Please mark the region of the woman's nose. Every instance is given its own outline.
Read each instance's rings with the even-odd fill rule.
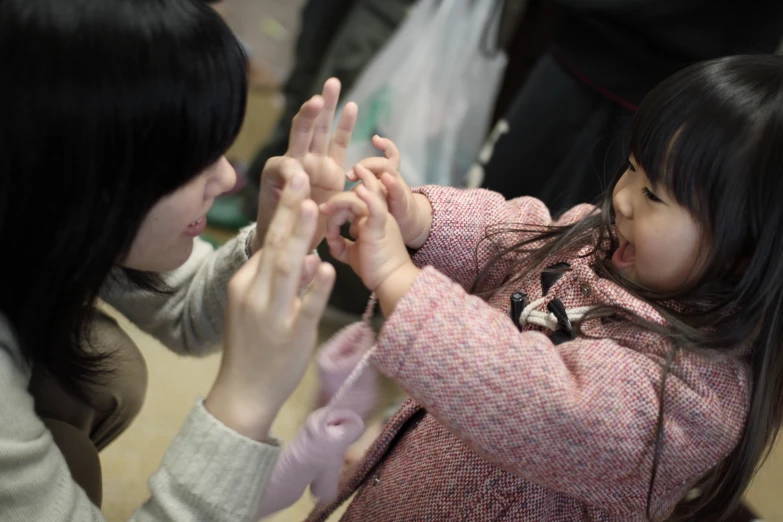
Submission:
[[[219,196],[231,190],[235,187],[237,180],[237,175],[234,168],[223,155],[213,167],[214,170],[207,186],[205,195],[206,199],[211,199]]]

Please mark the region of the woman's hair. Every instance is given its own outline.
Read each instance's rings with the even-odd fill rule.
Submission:
[[[34,365],[41,365],[84,400],[90,400],[83,385],[98,381],[107,370],[107,356],[87,349],[89,321],[99,290],[128,252],[146,214],[159,199],[179,188],[221,157],[236,137],[244,117],[246,94],[245,54],[231,31],[212,9],[199,0],[0,0],[0,230],[2,289],[0,293],[0,312],[8,317],[27,360]],[[152,275],[126,270],[125,277],[150,289],[161,288]]]
[[[766,55],[728,57],[690,66],[667,79],[647,96],[634,118],[629,132],[629,150],[653,183],[663,187],[701,224],[711,248],[704,272],[695,284],[664,296],[637,286],[615,273],[609,260],[618,243],[611,229],[613,221],[612,192],[623,171],[616,176],[597,211],[573,226],[537,228],[517,224],[487,231],[487,240],[501,247],[481,273],[474,291],[481,293],[492,291],[482,284],[496,263],[510,255],[522,260],[507,286],[542,268],[555,252],[591,244],[594,267],[601,276],[615,281],[654,306],[670,324],[668,329],[644,321],[628,310],[598,309],[585,320],[610,311],[630,319],[628,327],[651,329],[668,337],[675,347],[664,365],[654,460],[647,501],[648,516],[659,459],[665,439],[663,432],[664,384],[675,350],[695,350],[738,357],[749,356],[753,387],[749,413],[741,440],[730,456],[700,484],[701,496],[680,506],[676,514],[682,520],[698,514],[698,520],[721,520],[732,512],[775,439],[783,418],[783,187],[783,56]],[[510,232],[525,233],[528,239],[509,246],[498,240]]]

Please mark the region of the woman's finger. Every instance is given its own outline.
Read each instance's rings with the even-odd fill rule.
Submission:
[[[341,86],[340,81],[336,78],[330,78],[325,82],[322,94],[324,105],[323,109],[315,122],[314,130],[310,147],[310,152],[320,155],[326,155],[329,146],[332,123],[339,97]]]
[[[323,97],[316,95],[306,102],[302,106],[297,114],[293,119],[289,139],[289,146],[286,155],[299,159],[304,157],[310,149],[313,139],[313,135],[316,122],[322,113],[324,108],[324,101]]]
[[[318,212],[316,204],[310,200],[306,200],[301,205],[299,217],[285,246],[279,253],[275,262],[271,288],[270,302],[275,314],[275,320],[283,322],[288,321],[298,295],[299,285],[302,278],[303,267],[317,223]]]
[[[334,160],[337,165],[343,166],[345,162],[345,158],[352,134],[358,115],[358,106],[353,102],[349,102],[344,108],[336,130],[335,131],[330,144],[328,155]]]
[[[312,283],[314,277],[321,263],[320,258],[316,255],[309,255],[305,257],[303,265],[301,278],[299,284],[299,288],[303,288]]]
[[[277,209],[272,218],[262,246],[253,285],[253,291],[261,295],[268,295],[270,291],[269,283],[272,279],[276,260],[287,244],[296,223],[299,218],[301,206],[306,197],[308,185],[307,175],[302,171],[293,175],[291,182],[284,187]]]
[[[316,267],[316,273],[311,286],[302,299],[302,301],[296,321],[295,327],[296,331],[307,331],[316,327],[322,316],[328,301],[336,276],[334,267],[328,263],[319,263]]]

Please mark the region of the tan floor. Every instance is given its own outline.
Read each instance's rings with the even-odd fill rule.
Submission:
[[[148,495],[146,480],[157,468],[167,447],[180,428],[194,402],[208,391],[214,379],[219,362],[218,356],[197,360],[177,357],[151,338],[120,317],[121,323],[131,334],[145,356],[150,373],[148,398],[140,415],[132,427],[102,454],[104,474],[104,513],[110,522],[124,521]],[[289,64],[285,60],[285,47],[295,39],[295,7],[301,1],[281,0],[231,0],[229,16],[239,24],[240,35],[253,45],[268,45],[275,34],[283,57],[272,64],[275,71],[285,71]],[[749,502],[768,521],[783,522],[783,444],[779,446],[759,475],[748,495]],[[269,133],[278,113],[279,99],[258,94],[251,94],[246,124],[230,154],[247,162]],[[284,407],[274,426],[274,433],[284,441],[291,440],[311,408],[316,382],[315,371],[311,367],[297,390]],[[301,521],[309,511],[312,504],[307,496],[289,509],[268,519],[277,522]],[[337,327],[333,324],[324,324],[321,337],[326,337]],[[288,27],[276,33],[274,27],[278,20]],[[252,37],[259,28],[265,31],[263,36]],[[261,58],[265,53],[255,53]],[[339,512],[332,519],[339,519]]]

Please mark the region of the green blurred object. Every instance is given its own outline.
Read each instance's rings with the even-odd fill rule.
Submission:
[[[200,238],[209,243],[216,249],[222,246],[222,242],[213,236],[208,233],[205,233],[200,236]]]
[[[216,199],[212,208],[207,215],[209,224],[219,227],[228,229],[237,230],[251,223],[245,216],[242,210],[242,194],[223,197]]]

